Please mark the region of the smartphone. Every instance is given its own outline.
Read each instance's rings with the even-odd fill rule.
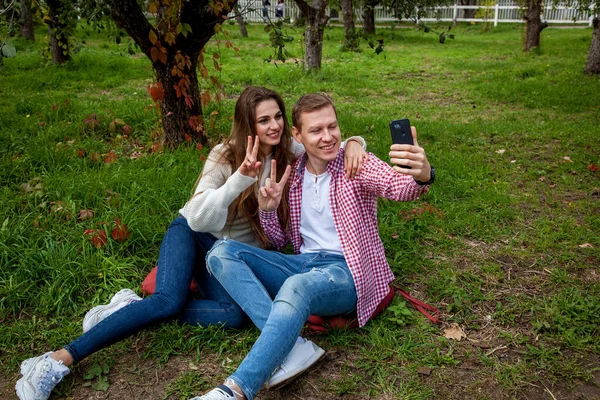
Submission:
[[[398,120],[390,121],[390,130],[393,144],[405,144],[414,145],[411,128],[410,121],[407,119],[402,119]],[[399,166],[402,168],[411,169],[411,166]]]

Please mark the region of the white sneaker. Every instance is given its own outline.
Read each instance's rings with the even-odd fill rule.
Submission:
[[[101,321],[120,309],[133,302],[142,300],[143,299],[130,289],[122,289],[113,296],[109,304],[94,307],[84,316],[83,323],[83,332],[85,333]]]
[[[56,385],[70,372],[69,368],[63,365],[62,361],[57,361],[48,356],[53,352],[49,352],[44,355],[28,359],[22,362],[21,369],[22,378],[18,380],[15,387],[18,398],[22,400],[46,400]]]
[[[201,396],[197,396],[189,400],[238,400],[238,399],[230,388],[224,385],[219,385],[218,387],[205,394]]]
[[[267,389],[275,389],[287,384],[309,368],[325,355],[325,351],[310,340],[296,342],[294,346],[279,368],[274,372],[265,385]]]

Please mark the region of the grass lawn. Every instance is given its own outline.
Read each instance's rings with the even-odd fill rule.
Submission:
[[[542,32],[542,51],[527,54],[521,52],[522,27],[504,25],[482,34],[480,26],[457,27],[456,38],[440,46],[435,35],[408,29],[378,29],[378,37],[385,38],[385,52],[376,56],[364,42],[360,53],[341,51],[342,28],[329,28],[325,34],[323,70],[311,76],[292,60],[302,59],[301,32],[289,31],[297,38],[288,46],[290,61],[276,66],[263,61],[273,52],[261,25],[250,26],[250,38],[241,38],[235,26],[229,26],[230,40],[240,49],[238,55],[213,39],[206,53],[220,52],[224,67],[218,75],[226,90],[226,98],[205,108],[212,144],[229,133],[235,99],[247,84],[264,85],[281,93],[289,107],[304,92],[326,92],[335,99],[343,134],[364,136],[371,151],[386,161],[390,142],[388,124],[391,119],[410,118],[437,173],[437,181],[422,201],[404,204],[380,200],[380,233],[399,286],[441,310],[439,325],[433,324],[400,299],[362,330],[337,330],[312,339],[329,352],[326,360],[287,388],[258,394],[263,399],[360,399],[368,396],[383,399],[600,399],[600,170],[600,78],[582,75],[592,30],[548,28]],[[5,60],[0,82],[0,398],[12,399],[20,361],[66,345],[80,334],[83,314],[125,286],[139,290],[142,279],[155,264],[164,232],[190,194],[209,149],[188,145],[171,152],[157,149],[157,116],[146,88],[153,80],[151,66],[142,54],[129,54],[127,39],[118,46],[101,35],[81,28],[78,36],[85,44],[69,64],[59,67],[46,63],[41,56],[45,32],[40,29],[34,46],[17,40],[18,57]],[[142,332],[86,359],[56,389],[53,398],[186,399],[214,386],[235,369],[259,334],[254,327],[236,332],[171,324]],[[115,241],[113,230],[126,224],[129,237]],[[106,233],[106,245],[96,248],[90,239],[101,240]],[[447,338],[451,332],[465,333],[461,341]],[[120,123],[119,119],[131,128],[125,136]]]

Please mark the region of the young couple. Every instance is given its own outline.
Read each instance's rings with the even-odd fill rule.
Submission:
[[[369,317],[371,304],[377,305],[381,282],[389,283],[392,278],[378,238],[359,238],[361,243],[347,244],[345,231],[340,231],[337,249],[318,248],[323,241],[317,237],[326,231],[311,229],[314,223],[300,218],[298,201],[304,188],[291,185],[289,208],[276,206],[283,200],[284,205],[288,194],[282,189],[290,174],[288,164],[305,149],[291,140],[284,104],[279,95],[264,88],[248,87],[237,101],[231,135],[223,144],[214,147],[206,163],[194,195],[180,211],[181,216],[171,224],[161,245],[155,294],[142,300],[129,288],[118,292],[108,305],[95,307],[84,318],[84,334],[62,349],[26,360],[21,365],[22,376],[15,388],[20,399],[47,399],[51,391],[69,371],[68,367],[96,351],[160,321],[177,318],[183,322],[202,325],[219,324],[231,327],[242,326],[245,316],[235,301],[240,303],[263,332],[253,350],[227,383],[204,396],[209,399],[220,398],[252,398],[267,379],[271,387],[286,382],[318,360],[324,351],[313,343],[297,337],[304,321],[295,329],[297,315],[290,319],[293,326],[281,327],[280,297],[286,294],[278,289],[288,276],[301,277],[309,269],[274,268],[272,259],[263,269],[253,267],[255,260],[244,260],[237,255],[252,253],[277,257],[279,253],[263,251],[256,246],[281,245],[284,233],[275,229],[279,221],[290,221],[290,233],[296,249],[311,254],[310,273],[320,272],[334,283],[331,257],[344,266],[344,253],[350,267],[352,286],[356,283],[354,298],[349,294],[342,305],[318,296],[310,301],[309,313],[326,315],[349,312],[357,308],[362,326]],[[349,140],[342,172],[338,149],[341,141],[337,121],[333,124],[311,130],[313,141],[303,141],[317,150],[316,161],[325,154],[335,157],[326,162],[333,168],[330,180],[335,188],[340,178],[344,182],[358,182],[365,173],[361,171],[364,152],[361,145]],[[409,177],[398,174],[372,156],[365,166],[376,165],[367,175],[384,166],[400,180],[394,184],[384,175],[382,183],[375,185],[366,181],[340,193],[350,194],[361,186],[365,195],[371,192],[406,200],[415,198],[427,188]],[[416,146],[391,149],[392,163],[399,165],[413,165],[413,170],[397,170],[402,173],[407,171],[417,179],[429,179],[432,175],[423,150]],[[361,208],[361,214],[371,208],[365,217],[373,222],[361,222],[361,231],[377,234],[375,204],[368,196],[358,202],[368,201],[370,207]],[[367,266],[373,271],[352,269],[364,268],[363,256],[356,250],[366,239],[371,246],[377,243],[381,253],[366,257],[372,259]],[[330,104],[319,109],[294,113],[295,137],[301,143],[304,128],[296,122],[297,117],[334,107]],[[220,236],[235,240],[224,239],[208,259],[215,264],[212,275],[208,273],[203,259]],[[188,299],[189,281],[194,278],[204,299]],[[328,224],[329,232],[337,238],[335,228],[344,229],[347,217],[334,214],[335,226]],[[308,156],[300,160],[316,177],[314,193],[318,195],[319,174],[308,161],[313,158],[308,150]],[[253,290],[260,307],[254,310],[244,297]],[[241,269],[228,276],[227,271],[239,264]],[[372,273],[380,274],[373,287]],[[336,204],[344,213],[348,204]],[[313,293],[321,293],[316,280]],[[249,245],[238,250],[238,241]],[[227,290],[241,297],[232,299]],[[384,261],[378,266],[373,263],[380,258]],[[355,214],[355,223],[363,215]],[[338,212],[333,204],[327,208]],[[279,369],[268,379],[278,364]],[[289,303],[296,307],[296,299]],[[231,267],[228,258],[234,259]],[[267,354],[275,349],[277,354]]]

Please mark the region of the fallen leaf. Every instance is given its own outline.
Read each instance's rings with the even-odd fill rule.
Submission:
[[[571,162],[571,163],[573,162],[569,156],[565,156],[564,158],[563,156],[563,160],[565,160],[567,162]]]
[[[96,248],[100,248],[108,243],[106,232],[104,230],[94,229],[89,229],[84,232],[84,235],[88,235],[88,239]]]
[[[516,163],[517,160],[515,159],[510,161],[512,163]]]
[[[444,337],[450,339],[459,341],[463,338],[467,337],[463,330],[462,329],[457,323],[453,323],[449,328],[444,329]]]
[[[577,247],[584,248],[593,248],[595,247],[591,244],[589,243],[585,243],[580,245]]]
[[[546,178],[545,177],[541,177],[540,176],[539,181],[544,182],[545,182]]]
[[[504,149],[500,149],[496,151],[497,154],[501,154],[505,153],[506,150]]]
[[[118,158],[118,157],[115,151],[114,150],[110,150],[110,152],[104,155],[104,163],[110,163],[117,162]]]
[[[394,239],[397,239],[399,236],[397,232],[395,232],[390,236]]]
[[[575,171],[571,171],[571,175],[577,175],[577,172]]]
[[[417,371],[418,373],[419,374],[429,376],[431,373],[431,369],[428,367],[419,367]]]
[[[94,217],[94,212],[91,210],[83,209],[81,210],[80,210],[78,219],[80,222],[83,221],[90,219]]]
[[[599,167],[593,164],[591,164],[586,168],[592,172],[594,172],[598,171]]]
[[[121,223],[120,219],[115,219],[116,228],[113,229],[111,235],[114,240],[120,243],[121,243],[127,239],[130,235],[130,233],[127,227],[127,225]]]

